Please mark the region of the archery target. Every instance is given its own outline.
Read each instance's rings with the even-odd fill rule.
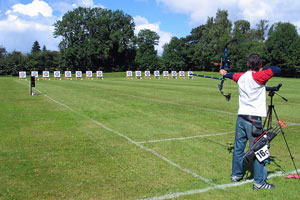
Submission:
[[[126,74],[127,77],[132,77],[132,71],[127,71]]]
[[[86,77],[88,78],[92,78],[93,77],[92,72],[93,71],[86,71]]]
[[[185,76],[185,72],[183,71],[179,71],[179,75],[180,77],[184,77]]]
[[[145,71],[145,77],[150,77],[151,75],[150,71]]]
[[[160,72],[158,71],[154,71],[154,75],[155,77],[159,77],[160,76]]]
[[[137,77],[141,77],[142,75],[141,71],[137,71],[135,72],[136,76]]]
[[[65,71],[65,77],[67,78],[71,78],[72,76],[72,75],[71,71]]]
[[[188,75],[189,77],[193,76],[193,72],[192,71],[188,71]]]
[[[103,72],[101,71],[97,71],[96,74],[97,74],[97,78],[102,78],[103,76]]]
[[[171,73],[173,77],[177,77],[177,72],[176,71],[172,71]]]
[[[76,74],[76,78],[81,78],[82,76],[82,71],[76,71],[75,74]]]
[[[43,71],[43,78],[49,78],[50,76],[50,75],[49,71]]]
[[[38,71],[32,71],[31,73],[31,77],[32,76],[36,78],[38,78]]]
[[[54,78],[60,78],[61,76],[60,71],[54,71]]]
[[[19,74],[19,78],[21,79],[25,79],[26,77],[26,72],[24,71],[20,71]]]
[[[163,76],[165,77],[169,77],[169,72],[167,71],[163,71]]]

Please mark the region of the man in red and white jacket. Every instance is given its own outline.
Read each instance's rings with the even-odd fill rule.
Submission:
[[[248,139],[251,145],[256,138],[252,133],[252,127],[251,120],[255,120],[261,124],[262,117],[266,117],[267,113],[266,106],[266,84],[269,79],[281,72],[280,68],[275,66],[267,67],[262,67],[262,58],[257,54],[253,54],[249,56],[247,64],[248,68],[248,72],[238,73],[227,73],[227,71],[223,69],[220,70],[220,74],[235,81],[238,85],[239,93],[239,102],[238,117],[236,123],[236,128],[232,166],[231,181],[236,182],[243,179],[243,159],[245,147]],[[267,176],[267,171],[264,162],[259,162],[256,158],[254,161],[254,182],[253,189],[273,189],[275,186],[266,182]]]

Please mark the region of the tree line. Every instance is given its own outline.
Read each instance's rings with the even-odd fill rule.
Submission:
[[[147,29],[139,31],[138,35],[134,35],[135,25],[131,16],[119,10],[114,11],[100,8],[86,8],[80,7],[66,13],[62,18],[54,23],[54,37],[60,37],[59,51],[48,51],[44,45],[42,49],[38,41],[34,42],[31,52],[26,54],[16,51],[8,53],[4,47],[0,45],[0,75],[17,75],[19,71],[54,71],[58,70],[85,71],[89,70],[94,71],[101,70],[106,72],[131,70],[152,71],[158,70],[193,71],[219,71],[219,67],[213,64],[219,62],[223,55],[225,45],[232,41],[228,46],[228,57],[230,61],[231,71],[245,71],[247,58],[252,53],[257,53],[261,55],[264,61],[264,65],[276,65],[283,69],[282,76],[299,77],[300,73],[300,37],[297,32],[297,28],[293,24],[278,22],[270,26],[268,20],[262,20],[252,29],[250,22],[243,20],[232,22],[228,19],[228,12],[224,10],[218,10],[215,17],[209,17],[206,23],[191,30],[190,34],[183,38],[174,37],[164,46],[162,55],[157,55],[155,48],[160,38],[157,33]]]

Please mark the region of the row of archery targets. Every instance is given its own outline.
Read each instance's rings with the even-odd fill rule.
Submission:
[[[193,78],[193,72],[188,70],[187,74],[185,71],[171,71],[171,73],[168,71],[163,71],[162,74],[158,71],[153,71],[153,77],[150,71],[144,71],[144,73],[141,72],[143,71],[126,71],[126,78],[129,79],[141,79],[145,78],[147,79],[151,79],[152,77],[156,79],[165,78],[167,79],[172,78],[176,79],[179,78]],[[85,78],[93,81],[94,77],[98,79],[103,79],[103,71],[97,71],[94,73],[91,71],[86,71],[84,76],[83,71],[75,71],[74,76],[72,72],[73,71],[65,71],[62,75],[61,71],[54,71],[53,74],[53,78],[56,80],[60,80],[63,78],[66,80],[72,80],[72,78],[83,80]],[[42,74],[42,78],[45,80],[50,80],[50,71],[43,71]],[[20,71],[19,74],[19,79],[22,80],[27,80],[27,75],[26,71]],[[35,77],[36,80],[39,80],[39,72],[37,71],[31,71],[30,75],[32,76],[30,77]]]
[[[186,77],[191,78],[193,78],[193,72],[188,70],[187,75],[185,71],[178,71],[180,72],[175,71],[171,71],[171,73],[168,72],[170,71],[163,71],[162,76],[161,75],[160,71],[154,71],[153,76],[154,78],[159,79],[162,77],[165,78],[169,79],[170,77],[173,78],[177,79],[178,78],[183,78],[185,79]],[[135,71],[135,75],[134,76],[133,71],[127,71],[126,74],[126,78],[131,79],[132,79],[135,77],[137,79],[142,79],[143,77],[146,78],[151,79],[152,77],[151,72],[149,71],[145,71],[143,76],[142,71]]]
[[[72,80],[73,76],[72,71],[66,71],[64,72],[64,76],[61,75],[63,74],[59,71],[54,71],[53,74],[53,78],[56,80],[60,80],[63,78],[65,78],[67,80]],[[94,73],[91,71],[86,71],[85,76],[86,80],[87,79],[93,80],[94,76]],[[82,71],[75,71],[75,79],[81,79],[81,81],[84,77],[84,76]],[[20,71],[19,74],[19,79],[21,80],[25,80],[27,79],[27,75],[26,71]],[[50,72],[48,71],[43,71],[42,74],[42,78],[45,80],[50,80]],[[39,72],[37,71],[31,71],[31,74],[30,72],[31,77],[35,77],[36,80],[39,80]],[[96,71],[96,78],[101,79],[103,79],[103,72],[101,71]]]

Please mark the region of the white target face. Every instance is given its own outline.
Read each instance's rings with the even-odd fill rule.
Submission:
[[[32,76],[36,78],[38,78],[38,71],[32,71],[31,73],[31,77]]]
[[[102,78],[103,76],[103,72],[101,71],[97,71],[96,73],[98,78]]]
[[[43,77],[45,78],[49,78],[50,74],[49,71],[43,71]]]
[[[86,77],[91,78],[92,78],[92,71],[86,71]]]
[[[127,77],[132,77],[132,71],[127,71],[126,73]]]
[[[65,77],[70,78],[72,77],[71,71],[65,71]]]
[[[82,71],[76,71],[75,74],[76,74],[76,78],[81,78],[82,76]]]
[[[193,76],[193,72],[192,71],[188,71],[188,76]]]
[[[141,77],[142,73],[141,75],[141,71],[136,71],[135,73],[137,77]]]
[[[19,78],[23,79],[26,78],[26,72],[22,71],[20,72],[19,73]]]
[[[172,76],[177,76],[177,72],[176,71],[172,71]]]
[[[163,75],[166,77],[169,76],[169,72],[167,71],[163,71]]]
[[[186,75],[185,74],[184,71],[179,71],[179,75],[182,77]]]
[[[158,71],[154,71],[154,75],[156,76],[160,76],[160,72]]]
[[[145,71],[145,75],[146,77],[150,77],[151,75],[150,71]]]
[[[54,71],[54,78],[60,78],[61,76],[60,71]]]

